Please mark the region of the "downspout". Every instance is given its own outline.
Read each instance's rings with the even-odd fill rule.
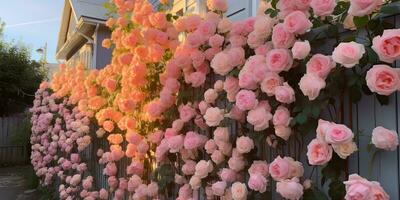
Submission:
[[[97,52],[98,54],[97,50],[98,40],[97,35],[98,37],[98,32],[100,25],[99,23],[96,23],[96,26],[93,38],[94,42],[93,43],[93,48],[92,52],[93,56],[92,61],[92,68],[97,68]]]

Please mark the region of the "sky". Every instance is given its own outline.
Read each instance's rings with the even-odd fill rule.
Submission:
[[[6,26],[4,32],[4,37],[6,41],[13,41],[16,43],[21,43],[27,46],[31,51],[32,59],[39,60],[42,56],[36,52],[36,49],[43,47],[47,43],[48,48],[47,59],[48,63],[56,63],[55,55],[60,24],[64,4],[64,0],[11,0],[13,1],[0,0],[0,19],[6,23]]]

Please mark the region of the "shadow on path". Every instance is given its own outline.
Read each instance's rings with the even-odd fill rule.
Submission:
[[[31,166],[13,166],[7,167],[0,168],[0,200],[37,200],[40,198],[34,190],[29,190],[29,182],[27,174],[31,172]]]

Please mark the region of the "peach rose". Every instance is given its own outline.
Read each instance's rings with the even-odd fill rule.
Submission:
[[[227,127],[217,127],[214,131],[214,137],[213,137],[215,141],[229,142],[229,131]]]
[[[221,153],[221,151],[217,150],[213,152],[211,156],[211,160],[217,165],[218,165],[224,161],[224,154]]]
[[[236,106],[243,111],[250,110],[257,106],[258,102],[256,98],[256,96],[254,92],[249,90],[240,90],[236,95]]]
[[[275,91],[274,91],[277,102],[278,101],[282,103],[289,104],[295,101],[295,93],[292,87],[285,82],[283,85],[284,86],[279,86],[275,87]]]
[[[372,183],[356,174],[351,174],[349,177],[348,181],[344,182],[346,190],[345,200],[356,200],[361,199],[359,200],[368,199],[375,199],[373,198],[372,187]]]
[[[289,138],[292,132],[291,128],[287,126],[279,125],[274,127],[275,131],[275,135],[287,141]]]
[[[294,44],[295,40],[295,35],[285,30],[283,23],[281,23],[276,25],[275,25],[272,32],[272,41],[274,48],[289,48]]]
[[[242,137],[237,138],[236,143],[236,148],[238,152],[242,154],[249,153],[254,147],[254,143],[252,139],[248,137],[244,136],[240,136]]]
[[[292,179],[285,180],[278,182],[277,183],[276,188],[276,192],[280,194],[283,198],[293,200],[299,200],[303,195],[303,187],[301,183],[300,185],[298,178],[294,178]]]
[[[314,54],[307,63],[306,65],[307,69],[307,73],[310,73],[315,74],[324,79],[329,75],[330,71],[334,68],[336,64],[332,59],[330,56],[326,56],[321,54]]]
[[[189,183],[192,189],[195,190],[199,189],[201,185],[201,179],[197,176],[192,176],[189,181]]]
[[[223,119],[224,119],[223,110],[222,110],[217,107],[211,107],[209,108],[208,108],[204,116],[205,121],[208,126],[218,126]]]
[[[311,47],[309,41],[305,40],[306,41],[299,41],[295,42],[291,50],[293,55],[293,58],[298,60],[305,59],[309,54],[311,50]]]
[[[332,147],[323,141],[318,139],[314,139],[308,144],[307,149],[308,149],[307,153],[307,157],[310,165],[323,165],[327,163],[331,160],[332,156]]]
[[[371,14],[374,11],[381,5],[383,4],[383,0],[350,0],[350,6],[348,12],[350,15],[357,16],[363,16]]]
[[[332,14],[336,5],[337,5],[336,0],[311,0],[311,1],[310,5],[313,10],[315,15],[323,17],[324,16],[328,16]]]
[[[325,135],[325,141],[330,144],[341,144],[346,143],[352,140],[353,136],[354,136],[352,130],[345,126],[346,125],[339,124],[335,124],[333,123],[327,127]]]
[[[215,89],[209,89],[205,91],[204,95],[204,99],[206,103],[210,103],[211,104],[215,103],[215,101],[218,97],[218,94]]]
[[[272,118],[272,117],[271,113],[267,112],[267,110],[261,107],[256,107],[256,108],[249,111],[247,117],[247,122],[248,122],[254,126],[254,130],[257,131],[261,131],[267,129],[269,126],[269,122]]]
[[[211,67],[214,71],[215,73],[223,76],[225,75],[232,70],[234,66],[230,65],[230,57],[228,53],[224,52],[218,52],[212,60],[210,66],[211,64]]]
[[[271,71],[271,72],[275,72],[278,73],[282,71],[290,71],[288,70],[292,67],[293,61],[290,51],[286,49],[274,49],[270,51],[269,51],[266,56],[266,63],[267,69]]]
[[[249,169],[248,168],[248,173],[251,175],[260,175],[266,177],[269,175],[269,170],[268,165],[266,161],[256,161],[258,160],[254,161],[253,162]]]
[[[283,84],[283,78],[278,75],[277,73],[271,72],[267,72],[265,75],[264,79],[262,81],[260,86],[262,91],[266,93],[268,96],[272,96],[274,95],[275,87],[280,86]]]
[[[291,33],[298,34],[303,34],[310,30],[312,26],[312,24],[306,15],[301,11],[294,11],[285,17],[284,22],[284,26],[285,30]]]
[[[335,145],[335,144],[332,145],[333,149],[340,158],[345,159],[349,156],[356,151],[357,151],[357,146],[355,142],[351,141],[349,142]]]
[[[234,200],[246,200],[247,198],[247,188],[245,184],[244,183],[236,182],[234,183],[233,183],[231,188],[232,198]]]
[[[207,6],[210,10],[215,11],[219,11],[226,12],[228,8],[227,0],[207,0]]]
[[[398,136],[396,132],[385,128],[381,126],[379,126],[372,130],[372,142],[377,148],[382,149],[389,151],[395,151],[398,145]]]
[[[310,73],[311,74],[305,74],[301,79],[299,83],[299,85],[300,89],[305,96],[307,96],[310,101],[314,100],[319,96],[321,89],[325,88],[326,86],[325,80],[314,74]]]
[[[400,29],[388,29],[383,32],[382,36],[377,36],[373,39],[373,43],[372,48],[378,55],[380,59],[381,60],[385,62],[392,63],[396,60],[400,59]]]
[[[370,69],[369,69],[366,75],[366,82],[369,89],[373,92],[375,92],[381,95],[385,95],[387,96],[391,94],[400,88],[400,80],[399,73],[398,69],[391,68],[390,66],[386,65],[375,65]]]
[[[356,43],[357,42],[349,42],[347,43],[340,43],[334,50],[332,54],[332,59],[337,63],[341,64],[345,67],[347,68],[351,68],[358,64],[360,60],[365,52],[365,50],[364,45]]]
[[[231,30],[232,26],[232,21],[228,18],[224,18],[220,20],[217,27],[219,33],[225,33]]]
[[[195,172],[194,176],[198,176],[199,178],[203,178],[207,177],[208,174],[213,171],[213,165],[211,161],[208,161],[202,160],[198,162],[195,167]]]

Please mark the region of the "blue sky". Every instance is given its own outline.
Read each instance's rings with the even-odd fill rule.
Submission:
[[[4,35],[6,41],[14,41],[17,43],[23,43],[31,49],[32,58],[36,60],[40,59],[40,55],[35,50],[43,46],[47,41],[48,47],[47,60],[51,63],[56,63],[55,55],[56,47],[62,12],[64,4],[64,0],[11,0],[13,1],[2,2],[0,8],[0,17],[6,24]]]

